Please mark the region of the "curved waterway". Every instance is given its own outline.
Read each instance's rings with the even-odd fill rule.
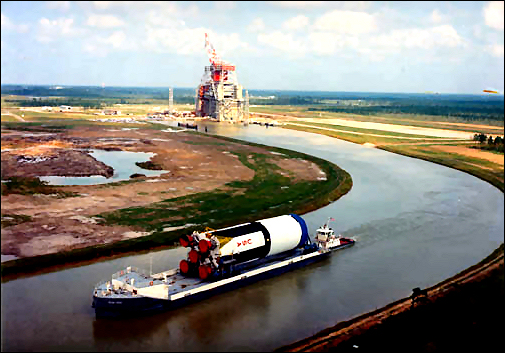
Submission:
[[[504,197],[502,192],[480,179],[443,166],[319,135],[270,127],[208,124],[208,132],[302,152],[332,161],[350,173],[353,179],[353,189],[338,201],[316,211],[303,215],[312,234],[330,215],[337,220],[330,225],[338,232],[357,239],[355,246],[335,253],[328,259],[295,271],[214,297],[180,309],[148,317],[117,321],[96,320],[91,307],[93,284],[129,265],[148,269],[151,255],[153,273],[176,267],[186,252],[185,248],[123,258],[13,281],[2,284],[2,350],[72,351],[81,350],[106,351],[231,351],[270,350],[314,334],[320,330],[410,295],[413,288],[431,286],[480,261],[503,242],[504,222]]]

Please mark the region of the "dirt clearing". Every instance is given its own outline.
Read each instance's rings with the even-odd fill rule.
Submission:
[[[62,198],[59,194],[12,194],[2,195],[1,209],[2,219],[11,215],[24,215],[32,218],[26,222],[2,227],[1,254],[22,257],[33,256],[112,242],[148,234],[140,229],[123,226],[104,226],[93,216],[101,213],[134,206],[144,206],[157,202],[190,194],[226,188],[225,184],[232,181],[251,180],[255,172],[240,162],[237,154],[263,153],[269,156],[270,162],[277,164],[285,175],[300,180],[321,180],[325,175],[314,163],[299,159],[290,159],[262,148],[226,141],[203,135],[165,130],[85,126],[62,132],[34,132],[3,130],[2,139],[1,167],[3,180],[14,177],[50,175],[65,176],[112,175],[107,165],[96,160],[87,150],[94,149],[155,153],[150,162],[168,172],[156,177],[140,177],[128,183],[53,187],[79,196]]]
[[[429,148],[445,152],[454,153],[460,154],[465,156],[483,159],[499,164],[503,166],[504,164],[504,155],[478,149],[471,148],[466,146],[449,146],[437,145],[433,145]]]

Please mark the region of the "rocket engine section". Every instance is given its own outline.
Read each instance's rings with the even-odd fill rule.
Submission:
[[[204,233],[195,232],[189,236],[183,236],[180,240],[182,246],[191,247],[187,260],[182,260],[180,264],[181,273],[189,275],[197,275],[202,279],[206,279],[210,275],[222,269],[227,264],[235,264],[242,263],[279,254],[301,247],[310,242],[308,231],[305,221],[300,217],[294,214],[290,214],[266,219]],[[220,248],[217,236],[234,238]]]

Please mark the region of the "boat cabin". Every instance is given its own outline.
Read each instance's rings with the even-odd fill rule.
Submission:
[[[317,228],[316,235],[316,240],[320,241],[324,241],[323,242],[335,237],[334,231],[333,229],[328,227],[326,223],[325,225],[318,229]]]

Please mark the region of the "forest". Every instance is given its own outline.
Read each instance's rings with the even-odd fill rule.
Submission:
[[[453,117],[471,121],[476,120],[485,120],[504,121],[504,96],[486,94],[476,95],[464,94],[400,93],[341,92],[249,90],[250,100],[250,105],[287,106],[304,106],[308,111],[321,112],[337,112],[364,115],[391,114],[410,114]],[[168,103],[169,95],[169,87],[110,87],[88,86],[57,86],[1,85],[1,93],[4,101],[25,107],[34,106],[55,106],[62,105],[81,106],[87,108],[100,108],[104,106],[116,104],[159,104]],[[195,104],[195,89],[174,87],[173,90],[174,104]]]

